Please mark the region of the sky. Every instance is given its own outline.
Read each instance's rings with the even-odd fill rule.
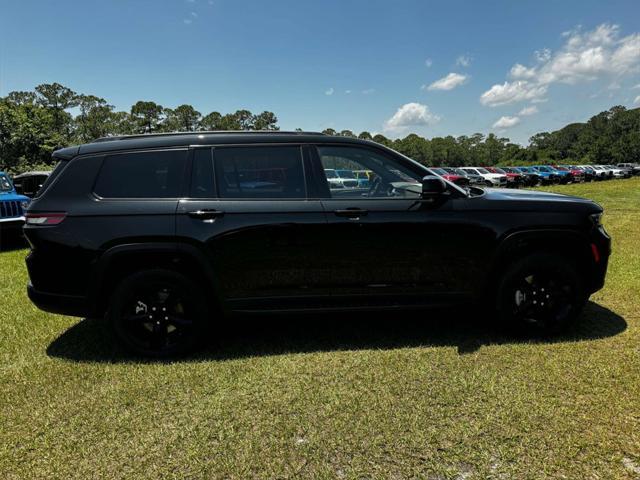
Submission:
[[[0,97],[14,90],[32,90],[37,84],[58,82],[80,93],[98,95],[123,111],[139,100],[151,100],[171,108],[187,102],[204,114],[214,111],[226,113],[241,109],[274,111],[282,129],[370,131],[395,138],[414,133],[427,137],[492,132],[524,145],[537,132],[555,130],[571,122],[582,121],[615,105],[640,106],[640,1],[636,0],[520,0],[470,1],[366,0],[95,0],[72,1],[0,0]]]

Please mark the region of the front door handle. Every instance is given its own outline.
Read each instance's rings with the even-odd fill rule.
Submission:
[[[187,212],[188,216],[195,219],[205,220],[214,219],[223,216],[224,212],[218,210],[212,209],[201,209],[199,210]]]
[[[340,217],[357,218],[368,215],[368,210],[357,208],[349,208],[336,210],[334,212],[335,215]]]

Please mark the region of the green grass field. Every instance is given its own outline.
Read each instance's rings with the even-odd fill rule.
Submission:
[[[118,348],[101,322],[46,314],[33,307],[26,298],[25,249],[0,252],[0,479],[51,478],[343,478],[512,479],[547,478],[588,479],[640,479],[640,179],[558,187],[551,190],[592,198],[605,206],[605,224],[614,241],[606,287],[592,297],[579,326],[567,335],[550,340],[525,341],[505,335],[475,318],[420,313],[379,319],[364,316],[235,319],[233,328],[221,335],[220,344],[194,357],[174,363],[145,362],[129,357]]]

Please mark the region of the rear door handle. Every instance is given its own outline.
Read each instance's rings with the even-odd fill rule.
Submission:
[[[214,219],[223,216],[224,212],[218,210],[212,209],[201,209],[199,210],[187,212],[187,215],[192,218],[197,219],[203,220]]]
[[[348,208],[346,209],[339,209],[334,211],[334,214],[339,217],[357,218],[368,215],[368,210],[357,208]]]

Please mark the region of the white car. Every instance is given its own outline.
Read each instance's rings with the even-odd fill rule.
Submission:
[[[604,165],[604,167],[608,168],[612,171],[613,177],[618,178],[626,178],[631,176],[629,172],[626,170],[613,165]]]
[[[337,174],[334,169],[324,169],[325,173],[330,189],[341,189],[345,188],[342,180]]]
[[[481,167],[463,167],[460,169],[468,173],[481,176],[485,181],[486,186],[506,186],[508,181],[506,175],[492,173],[485,169]]]
[[[612,176],[612,172],[608,169],[601,165],[591,165],[592,168],[597,172],[598,178],[603,179],[611,178]]]

